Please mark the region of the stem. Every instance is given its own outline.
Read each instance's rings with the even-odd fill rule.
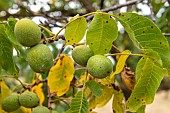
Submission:
[[[20,79],[17,79],[25,90],[26,87],[25,86]]]
[[[114,45],[112,43],[112,47],[116,49],[117,51],[121,53],[120,49]]]
[[[54,34],[50,31],[50,30],[45,27],[41,25],[37,25],[47,32],[52,36],[56,35]]]
[[[105,56],[112,56],[121,55],[125,55],[138,56],[144,56],[144,54],[131,54],[133,53],[129,54],[125,54],[119,53],[116,53],[112,54],[105,54]]]
[[[77,68],[74,70],[86,70],[88,68],[84,67],[80,67],[82,68]]]

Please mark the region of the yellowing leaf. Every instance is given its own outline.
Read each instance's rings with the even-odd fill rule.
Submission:
[[[55,66],[52,67],[49,73],[48,78],[48,85],[50,89],[50,92],[53,93],[55,92],[57,95],[57,96],[61,96],[66,93],[69,89],[70,85],[70,81],[73,79],[74,71],[74,63],[72,59],[69,56],[62,54],[61,53],[60,57]]]
[[[0,113],[2,113],[2,106],[1,106],[3,101],[6,97],[10,95],[10,91],[8,87],[5,83],[4,81],[0,80]]]
[[[45,98],[44,95],[42,88],[43,84],[41,83],[35,86],[30,90],[35,93],[36,93],[40,100],[39,106],[40,105],[41,107],[43,103]],[[42,80],[42,78],[43,77],[39,76],[39,80]],[[36,81],[37,80],[33,80],[32,83],[34,84]]]
[[[125,111],[125,106],[123,102],[124,99],[124,95],[121,89],[114,89],[114,96],[112,104],[112,108],[114,112],[115,113],[124,113]]]
[[[106,86],[102,86],[103,89],[102,94],[101,96],[97,97],[93,95],[91,97],[89,101],[89,111],[90,111],[95,108],[97,107],[99,107],[97,108],[102,107],[108,103],[108,102],[111,98],[113,94],[113,88],[111,87]]]
[[[111,80],[112,82],[115,74],[119,74],[123,69],[126,61],[128,57],[131,53],[129,50],[126,50],[121,53],[122,54],[119,58],[118,62],[117,63],[115,72],[112,74],[111,74],[110,78],[111,76]]]

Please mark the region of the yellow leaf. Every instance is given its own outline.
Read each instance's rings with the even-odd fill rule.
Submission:
[[[62,54],[61,53],[60,57],[57,62],[56,65],[51,68],[48,76],[48,85],[50,89],[50,92],[53,93],[55,92],[57,95],[57,96],[61,96],[66,93],[69,89],[70,85],[71,80],[72,81],[74,74],[74,63],[72,59],[69,56]]]
[[[93,95],[91,96],[89,101],[89,105],[88,108],[89,106],[89,111],[90,111],[95,108],[97,107],[99,107],[97,108],[102,107],[107,104],[110,99],[112,98],[113,92],[113,88],[111,87],[106,86],[102,86],[103,89],[102,94],[100,97],[97,97]]]
[[[2,106],[1,106],[3,101],[6,97],[10,95],[10,90],[7,85],[6,85],[4,81],[0,80],[0,113],[2,113]]]
[[[40,100],[39,106],[40,105],[41,107],[43,103],[45,98],[44,96],[43,89],[42,90],[43,83],[39,83],[41,84],[36,85],[33,87],[32,87],[31,91],[35,93],[36,93]],[[39,80],[42,80],[42,78],[40,74],[38,77]],[[32,83],[33,84],[37,81],[35,80],[33,80]]]
[[[125,65],[125,63],[127,59],[131,53],[129,50],[124,50],[126,51],[123,51],[121,56],[119,58],[117,63],[115,72],[112,74],[111,73],[110,79],[111,77],[111,81],[113,81],[114,77],[115,74],[119,74],[123,69]]]

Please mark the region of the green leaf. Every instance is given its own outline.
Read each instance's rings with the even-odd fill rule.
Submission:
[[[112,46],[112,42],[116,39],[118,34],[118,30],[116,22],[112,17],[107,14],[99,13],[97,15],[96,13],[91,23],[90,24],[86,35],[87,43],[92,50],[93,50],[94,54],[105,54],[109,52]]]
[[[5,27],[6,31],[5,29],[5,32],[8,38],[14,46],[18,46],[16,45],[21,46],[16,37],[14,33],[14,28],[17,21],[16,19],[12,18],[8,18],[8,22]]]
[[[137,111],[136,113],[145,113],[145,111],[146,105],[142,105]]]
[[[140,49],[151,49],[159,54],[161,58],[163,63],[163,67],[167,68],[170,64],[170,52],[169,45],[167,40],[162,34],[159,28],[149,19],[143,16],[133,13],[120,13],[115,16],[124,27],[129,36],[135,45]]]
[[[102,94],[102,89],[101,85],[94,80],[88,80],[90,81],[86,82],[86,86],[89,87],[93,94],[93,95],[97,96],[101,96]]]
[[[142,57],[138,63],[136,69],[137,82],[132,93],[127,102],[127,110],[130,111],[137,111],[137,109],[143,105],[149,104],[153,102],[154,96],[162,80],[164,75],[163,70],[162,68],[155,64],[155,62],[149,58],[147,57]]]
[[[152,50],[153,49],[143,49],[142,52],[149,58],[154,62],[155,62],[155,64],[161,67],[162,67],[163,64],[160,56],[157,52]]]
[[[65,33],[64,35],[66,39],[66,43],[67,45],[69,44],[73,45],[71,44],[75,44],[79,42],[83,37],[85,33],[87,25],[86,19],[84,17],[80,17],[79,15],[74,16],[76,17],[71,18],[70,22],[67,24],[69,24],[66,28]]]
[[[1,67],[9,73],[9,74],[14,75],[16,76],[18,73],[18,69],[16,65],[14,64],[13,57],[13,47],[11,43],[7,37],[7,35],[5,33],[5,26],[1,24],[0,27],[0,32],[1,30],[0,35],[0,63]]]
[[[84,97],[83,92],[84,91],[79,91],[75,96],[75,98],[71,101],[70,105],[70,109],[65,113],[88,113],[88,103],[86,98]]]
[[[112,108],[114,112],[112,113],[124,113],[125,111],[125,106],[123,102],[124,98],[124,95],[121,89],[118,90],[114,89],[114,96],[112,106]]]

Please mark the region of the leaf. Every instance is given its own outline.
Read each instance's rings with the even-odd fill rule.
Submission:
[[[80,91],[75,95],[75,99],[74,97],[70,104],[70,109],[65,113],[88,113],[88,103],[86,98],[84,97],[83,92],[84,91]]]
[[[4,81],[0,80],[0,113],[2,113],[2,103],[5,98],[10,95],[10,90],[7,85],[6,85]]]
[[[123,71],[121,72],[121,76],[122,80],[125,85],[129,90],[133,90],[136,82],[135,80],[135,76],[134,71],[133,73],[129,67],[124,67]]]
[[[113,79],[115,74],[119,74],[123,69],[125,65],[125,63],[127,59],[131,53],[129,50],[126,50],[121,53],[123,55],[120,56],[118,61],[116,65],[116,69],[114,73],[112,74],[111,74],[110,78],[113,82]]]
[[[89,87],[93,94],[93,95],[97,96],[101,96],[102,94],[102,90],[101,85],[94,80],[88,80],[90,81],[86,82],[86,86]]]
[[[162,67],[163,64],[162,63],[161,57],[160,56],[157,52],[152,50],[153,49],[144,49],[142,50],[145,55],[149,58],[157,65]]]
[[[86,19],[83,17],[79,17],[81,16],[77,15],[73,17],[68,24],[70,25],[66,26],[65,34],[64,35],[66,39],[66,43],[67,45],[69,44],[73,45],[71,44],[75,44],[79,42],[83,37],[85,33],[87,25]]]
[[[136,112],[138,108],[139,108],[143,105],[149,104],[153,102],[154,96],[162,80],[164,75],[163,70],[162,68],[155,64],[152,60],[147,57],[142,57],[138,63],[136,69],[136,74],[137,78],[136,82],[137,82],[132,93],[127,102],[127,110],[130,111]]]
[[[102,107],[107,104],[110,99],[112,98],[113,92],[113,88],[111,87],[106,86],[102,86],[103,92],[102,90],[102,95],[97,97],[93,95],[91,97],[89,101],[89,106],[88,104],[89,108],[89,112],[90,111],[95,108],[98,107]]]
[[[39,105],[42,106],[45,99],[42,87],[43,85],[43,83],[39,83],[41,84],[36,85],[33,87],[32,87],[31,91],[35,93],[36,93],[40,100]],[[38,79],[41,80],[42,80],[42,78],[40,75]],[[33,84],[37,81],[35,80],[33,80],[32,83]]]
[[[66,93],[69,89],[70,85],[70,81],[73,79],[74,73],[74,63],[72,59],[69,56],[62,54],[61,53],[60,57],[57,62],[56,65],[51,68],[48,76],[48,85],[50,89],[51,94],[52,93],[54,92],[58,95],[56,96],[61,96]]]
[[[5,27],[5,32],[7,36],[11,43],[15,46],[21,46],[21,45],[18,41],[14,33],[14,28],[17,21],[16,19],[12,18],[8,18],[8,22]]]
[[[105,54],[109,52],[112,46],[112,42],[116,39],[118,34],[118,30],[116,22],[112,17],[107,14],[102,13],[98,13],[97,15],[96,13],[92,21],[89,26],[86,36],[87,43],[92,50],[93,50],[94,54]]]
[[[162,34],[159,28],[149,19],[143,16],[133,13],[120,13],[115,16],[124,27],[129,36],[135,45],[140,49],[151,49],[159,54],[161,58],[163,63],[163,67],[165,68],[169,66],[170,64],[170,52],[169,45],[167,40]]]
[[[145,113],[145,111],[146,105],[142,105],[137,111],[136,113]]]
[[[112,105],[113,113],[124,113],[125,111],[125,106],[123,102],[124,98],[124,95],[121,89],[118,90],[114,89],[114,96]]]
[[[0,27],[0,32],[1,30],[0,35],[0,63],[1,67],[9,73],[9,74],[17,76],[18,74],[18,69],[16,65],[14,63],[12,55],[13,57],[13,47],[9,40],[8,39],[6,34],[5,33],[5,26],[1,24]]]

